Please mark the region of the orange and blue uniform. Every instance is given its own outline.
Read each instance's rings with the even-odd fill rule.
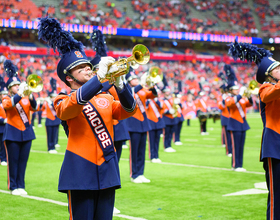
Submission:
[[[223,94],[222,99],[218,104],[218,107],[221,111],[221,116],[222,134],[221,133],[222,139],[222,144],[225,144],[226,150],[226,155],[231,154],[232,154],[232,150],[231,141],[230,131],[227,129],[229,117],[229,111],[225,104],[225,100],[227,97],[227,95],[225,94]]]
[[[46,111],[46,119],[45,124],[47,135],[47,139],[48,151],[51,150],[55,150],[55,145],[58,144],[59,126],[61,122],[62,121],[58,118],[54,108],[53,102],[50,100],[43,102],[43,104],[41,109],[41,112]]]
[[[130,139],[130,138],[126,123],[126,119],[122,119],[124,120],[114,120],[114,127],[113,125],[114,131],[114,145],[116,149],[118,160],[119,161],[121,156],[122,150],[122,146],[125,141]],[[108,93],[113,96],[115,100],[119,100],[116,89],[115,88],[112,83],[110,86],[109,82],[104,82],[103,85],[102,91]]]
[[[196,100],[195,103],[197,111],[197,115],[199,119],[200,125],[200,131],[202,134],[207,132],[207,127],[206,129],[207,121],[207,113],[208,109],[207,102],[207,97],[205,96],[201,98]]]
[[[154,88],[150,90],[145,89],[140,85],[138,85],[134,87],[133,86],[132,90],[138,106],[135,114],[131,117],[127,119],[127,126],[129,131],[130,137],[130,176],[134,179],[139,176],[143,175],[144,171],[145,161],[145,154],[146,146],[147,132],[152,129],[147,118],[146,109],[146,99],[152,99],[157,96],[157,92]]]
[[[170,113],[171,110],[173,105],[173,101],[174,101],[172,97],[166,98],[165,96],[164,100],[164,104],[163,106],[164,110],[163,117],[165,123],[164,134],[164,148],[166,149],[171,147],[172,136],[175,130],[175,125],[176,127],[177,122],[173,114]]]
[[[246,135],[246,131],[250,129],[250,128],[246,120],[246,108],[252,106],[252,98],[246,99],[248,98],[242,98],[241,94],[235,96],[230,96],[225,99],[225,104],[227,108],[228,106],[229,112],[229,116],[227,128],[230,132],[231,136],[232,150],[232,167],[235,168],[242,168],[243,164],[243,157],[244,147]]]
[[[30,110],[36,111],[37,107],[36,101],[34,97],[30,100],[26,97],[22,98],[17,94],[12,97],[7,96],[3,97],[2,103],[7,115],[7,123],[6,123],[3,135],[3,141],[5,141],[5,145],[7,150],[8,168],[8,188],[12,190],[20,188],[25,188],[25,184],[24,180],[25,172],[30,150],[32,140],[36,138],[30,121]]]
[[[183,123],[184,121],[184,117],[182,113],[182,105],[181,103],[177,106],[179,106],[177,110],[177,117],[174,119],[177,121],[174,131],[174,140],[175,144],[179,142],[180,142],[180,136],[182,128]]]
[[[149,149],[149,153],[150,159],[155,159],[159,158],[159,154],[158,153],[159,149],[160,135],[162,134],[162,130],[165,126],[164,120],[162,114],[163,105],[163,101],[158,100],[160,99],[154,98],[156,99],[148,99],[146,103],[147,109],[147,117],[151,126],[151,130],[148,131]]]
[[[268,198],[267,213],[267,219],[271,220],[276,219],[280,219],[280,212],[278,208],[280,204],[280,152],[279,148],[280,136],[280,119],[279,115],[280,97],[280,80],[277,84],[265,83],[260,87],[259,92],[261,116],[263,123],[262,143],[261,144],[260,159],[263,163],[263,166],[266,173],[266,178],[267,186],[269,190]]]
[[[72,90],[71,95],[61,94],[55,98],[54,105],[58,118],[62,119],[62,124],[68,137],[68,141],[65,155],[60,174],[58,190],[62,192],[68,192],[68,196],[71,196],[71,191],[92,190],[98,190],[111,188],[115,189],[120,187],[120,178],[118,165],[118,161],[113,143],[114,134],[113,131],[113,119],[120,120],[130,117],[135,113],[135,101],[125,84],[123,90],[118,93],[120,101],[115,101],[112,95],[104,94],[98,94],[102,87],[102,85],[95,76],[77,90]]]
[[[190,119],[192,118],[196,118],[196,107],[194,101],[185,101],[187,102],[183,102],[182,107],[183,107],[182,111],[185,119],[187,119],[187,125],[190,126]]]
[[[6,113],[3,107],[2,102],[0,105],[0,162],[5,162],[7,161],[6,156],[6,151],[4,146],[4,142],[2,141],[3,137],[3,134],[5,126]]]

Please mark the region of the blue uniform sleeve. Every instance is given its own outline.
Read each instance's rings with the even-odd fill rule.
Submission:
[[[29,99],[31,107],[35,110],[37,109],[37,103],[35,98],[32,93],[32,99]]]
[[[99,92],[102,88],[103,87],[101,82],[98,80],[97,76],[95,76],[92,78],[78,89],[76,94],[77,96],[77,103],[81,105],[85,105],[89,100]]]
[[[5,119],[4,118],[0,118],[0,125],[4,125],[5,124],[4,121]]]
[[[11,98],[12,106],[14,106],[20,101],[22,97],[17,94],[15,95]]]
[[[140,85],[135,86],[134,89],[135,94],[136,93],[142,89],[144,88],[139,84]]]
[[[152,91],[153,95],[158,96],[158,93],[155,87],[152,88],[148,90]]]
[[[235,103],[238,103],[239,101],[242,97],[241,95],[238,95],[234,97],[235,101]]]
[[[120,91],[119,91],[116,89],[120,102],[123,108],[128,112],[133,112],[135,108],[136,104],[136,100],[133,97],[126,84],[124,84],[124,88]]]

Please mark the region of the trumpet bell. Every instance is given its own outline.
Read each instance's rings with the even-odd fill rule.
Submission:
[[[163,76],[162,71],[159,67],[155,66],[153,68],[152,66],[149,70],[149,76],[151,81],[155,84],[161,82],[163,80]]]
[[[137,63],[141,65],[147,64],[149,62],[150,58],[150,53],[148,49],[145,45],[139,44],[138,44],[133,47],[132,54],[133,60]]]
[[[34,92],[38,92],[42,91],[43,87],[43,81],[41,77],[35,74],[30,74],[27,78],[27,84],[29,88],[29,91]]]

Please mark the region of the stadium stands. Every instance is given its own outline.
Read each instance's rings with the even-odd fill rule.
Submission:
[[[280,5],[277,0],[247,0],[243,1],[235,0],[215,0],[211,1],[197,0],[182,0],[164,1],[140,0],[104,1],[98,0],[94,1],[90,0],[84,0],[80,1],[74,0],[50,1],[46,2],[41,0],[13,0],[0,3],[1,18],[7,18],[26,20],[34,20],[47,14],[59,18],[61,22],[81,24],[86,24],[127,28],[163,30],[219,34],[228,34],[263,37],[275,36],[280,33],[280,15],[279,11]]]

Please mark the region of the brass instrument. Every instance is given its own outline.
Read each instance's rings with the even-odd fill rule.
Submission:
[[[249,83],[248,88],[246,88],[243,94],[243,96],[247,97],[248,99],[251,95],[252,94],[257,95],[259,93],[259,89],[258,82],[255,80],[251,80]]]
[[[141,81],[144,86],[148,88],[150,88],[154,86],[156,84],[162,81],[163,80],[163,76],[162,72],[160,68],[156,66],[154,66],[149,69],[149,72],[144,73],[141,77]]]
[[[175,103],[176,98],[177,99],[175,95],[176,94],[171,95],[173,96],[173,102],[172,107],[174,110],[175,111],[172,116],[175,118],[178,117],[178,109],[181,107],[179,105]]]
[[[42,91],[43,87],[43,81],[41,77],[35,74],[30,74],[27,78],[27,82],[29,89],[30,92],[38,92]]]
[[[111,83],[115,82],[116,78],[122,75],[128,74],[130,66],[133,68],[137,68],[137,65],[143,65],[148,63],[150,59],[150,53],[147,47],[141,44],[138,44],[134,46],[132,52],[132,56],[131,56],[127,58],[121,58],[117,61],[108,66],[109,69],[112,65],[117,65],[119,68],[119,70],[111,73],[107,75],[104,81],[107,80]],[[96,73],[96,70],[95,72],[92,73]]]
[[[30,74],[27,78],[26,85],[27,83],[28,89],[24,94],[26,96],[27,96],[32,92],[37,92],[35,93],[42,91],[43,87],[43,81],[41,77],[35,74]]]

